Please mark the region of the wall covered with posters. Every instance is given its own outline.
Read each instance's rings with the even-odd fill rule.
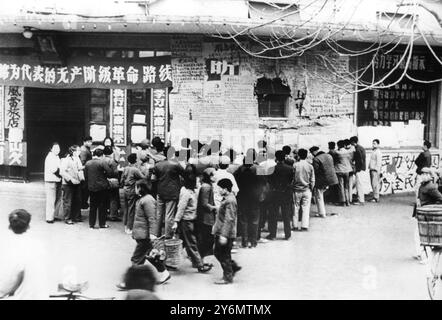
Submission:
[[[345,82],[341,80],[342,90],[331,84],[340,82],[336,74],[345,74],[349,67],[349,59],[335,56],[329,52],[316,52],[300,58],[294,58],[276,61],[256,58],[244,53],[234,42],[218,42],[214,40],[206,40],[197,36],[177,36],[171,42],[173,91],[170,93],[171,129],[172,140],[187,136],[204,140],[223,137],[224,142],[239,149],[256,146],[255,140],[265,137],[269,140],[274,139],[275,143],[286,143],[296,146],[300,141],[291,139],[297,135],[301,138],[300,144],[308,143],[323,144],[322,135],[340,135],[339,130],[343,125],[353,133],[354,95],[344,94],[344,88],[349,89]],[[290,87],[290,95],[283,118],[259,116],[258,109],[258,100],[255,94],[255,87],[259,79],[272,80],[281,78],[281,87]],[[323,68],[318,61],[324,57],[333,62],[336,69],[334,75]],[[347,129],[346,137],[350,134]]]

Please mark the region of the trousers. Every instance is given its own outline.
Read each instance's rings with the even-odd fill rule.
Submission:
[[[188,256],[191,259],[193,267],[197,267],[198,268],[203,266],[203,261],[199,253],[197,243],[197,239],[195,233],[195,228],[194,221],[185,220],[181,220],[178,225],[178,229],[179,235],[182,240]]]
[[[90,191],[90,204],[89,223],[90,227],[94,227],[96,223],[97,217],[97,211],[98,213],[98,218],[99,226],[105,226],[106,222],[106,196],[107,190],[101,190],[103,191],[94,192]]]
[[[61,182],[45,182],[46,205],[45,216],[46,214],[46,221],[52,221],[56,218],[61,218],[60,211],[62,208],[62,199]]]
[[[64,219],[73,221],[81,219],[81,192],[80,185],[62,185],[63,195],[63,205]]]
[[[165,200],[158,196],[157,197],[157,206],[156,217],[157,225],[156,236],[159,237],[162,235],[162,229],[164,225],[164,233],[167,239],[173,238],[174,233],[172,229],[177,208],[178,200]]]
[[[377,200],[379,200],[380,182],[380,173],[375,170],[370,170],[370,179],[373,192],[373,198]]]
[[[260,214],[259,205],[258,201],[254,201],[250,199],[240,198],[238,204],[238,208],[240,212],[241,226],[241,231],[242,243],[244,246],[249,242],[253,245],[257,244],[258,231],[259,225],[259,218]]]
[[[293,222],[295,228],[299,228],[299,210],[302,209],[301,226],[303,228],[308,228],[309,226],[310,210],[312,194],[309,188],[308,190],[302,191],[295,191],[294,196],[294,208],[295,206]]]
[[[225,281],[229,282],[233,282],[234,273],[240,268],[235,261],[231,257],[231,252],[233,244],[233,239],[229,239],[225,245],[221,245],[219,242],[219,236],[215,237],[214,253],[215,257],[220,263],[223,270],[223,277]]]
[[[282,192],[276,191],[272,193],[272,210],[268,218],[269,224],[268,222],[269,228],[269,236],[276,239],[277,229],[277,221],[279,210],[280,208],[281,211],[284,228],[285,237],[288,238],[291,236],[291,230],[290,223],[292,216],[291,211],[292,213],[292,202],[293,200],[291,192]]]

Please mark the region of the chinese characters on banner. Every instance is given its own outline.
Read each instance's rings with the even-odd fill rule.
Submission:
[[[374,57],[374,69],[391,69],[395,67],[399,64],[398,69],[405,69],[406,63],[408,58],[406,57],[400,61],[402,56],[401,54],[381,54]],[[408,66],[408,70],[426,70],[425,56],[412,55],[412,57]]]
[[[24,129],[24,88],[15,86],[6,86],[5,89],[5,108],[4,112],[5,120],[5,128],[9,129],[14,128]]]
[[[210,59],[206,59],[206,67],[208,74],[208,81],[216,80],[220,80],[222,75],[239,75],[239,63],[230,63],[225,60]]]
[[[153,100],[152,107],[153,105],[152,128],[152,137],[158,136],[165,141],[166,135],[167,109],[167,89],[153,89]]]
[[[5,141],[7,142],[0,142],[0,165],[14,166],[25,167],[27,166],[27,147],[26,142],[11,142]]]
[[[170,61],[170,57],[162,57],[146,58],[134,60],[117,60],[107,61],[103,59],[85,58],[72,58],[66,66],[54,67],[40,65],[38,61],[32,60],[32,58],[17,58],[13,61],[9,58],[0,56],[0,84],[11,84],[19,86],[45,87],[52,88],[126,88],[167,87],[172,85],[172,73]]]
[[[128,92],[124,89],[111,89],[111,133],[114,140],[115,145],[126,146],[126,119],[127,101],[126,97]]]

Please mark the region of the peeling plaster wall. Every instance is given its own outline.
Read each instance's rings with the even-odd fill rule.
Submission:
[[[182,137],[198,138],[204,142],[214,138],[222,139],[225,146],[232,146],[240,152],[249,147],[256,147],[256,141],[264,137],[277,147],[287,144],[294,146],[309,147],[314,144],[326,147],[329,140],[347,138],[356,132],[353,124],[354,114],[354,95],[345,93],[344,89],[352,89],[346,80],[345,73],[349,67],[349,59],[335,56],[328,52],[316,51],[297,58],[281,60],[271,60],[252,57],[243,51],[234,42],[205,41],[200,36],[176,36],[171,42],[173,78],[173,90],[170,95],[171,129],[171,138],[173,145],[178,144]],[[291,89],[286,119],[259,118],[257,98],[254,94],[254,86],[258,78],[263,77],[271,78],[280,77]],[[318,62],[325,57],[333,66],[333,73],[323,67]],[[302,111],[296,107],[296,97],[305,95]],[[218,66],[218,75],[214,70],[213,65]],[[342,89],[337,88],[331,84],[338,84]],[[248,47],[247,41],[243,46]]]

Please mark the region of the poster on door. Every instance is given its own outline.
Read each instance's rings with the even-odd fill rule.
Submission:
[[[26,142],[14,142],[8,141],[6,142],[0,142],[0,165],[14,166],[25,167],[27,166],[27,146]]]

